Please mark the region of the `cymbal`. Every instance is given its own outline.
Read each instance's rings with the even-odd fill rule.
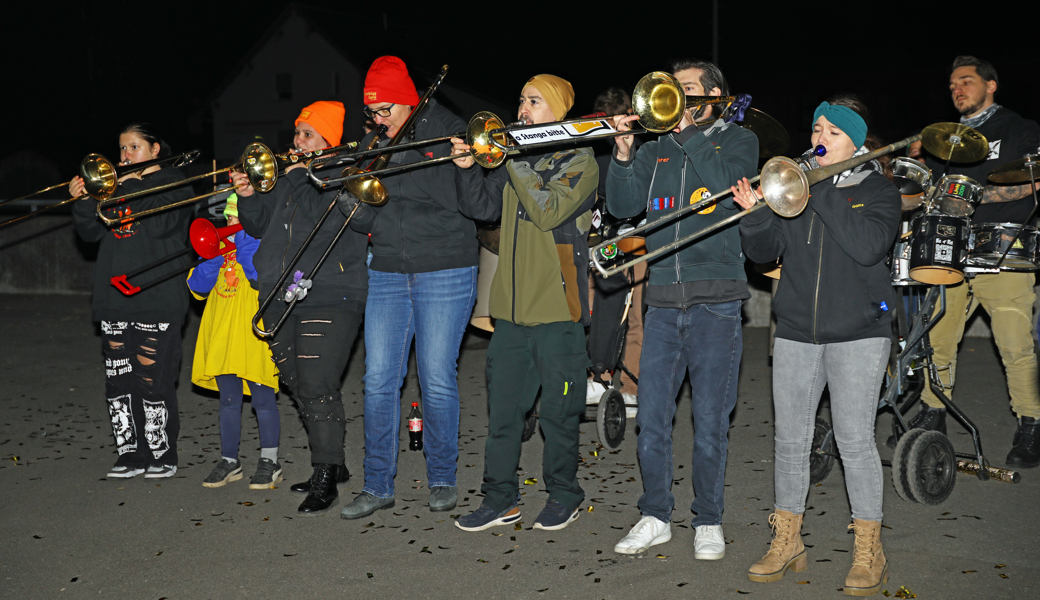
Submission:
[[[997,168],[990,172],[988,177],[990,181],[1001,184],[1023,184],[1040,178],[1040,155],[1036,154],[1032,155],[1027,155],[1021,159],[1008,163]]]
[[[988,155],[989,149],[988,139],[976,130],[959,123],[941,122],[927,126],[922,132],[922,141],[925,148],[933,155],[941,160],[949,160],[956,163],[971,163],[981,161]]]
[[[765,160],[775,156],[781,155],[787,151],[790,145],[790,138],[784,127],[772,117],[760,110],[753,108],[748,108],[745,112],[743,121],[737,122],[741,126],[752,131],[759,139],[760,159]]]

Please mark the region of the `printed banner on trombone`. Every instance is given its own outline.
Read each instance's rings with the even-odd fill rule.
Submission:
[[[535,127],[525,128],[521,131],[510,133],[518,144],[525,145],[557,140],[588,138],[593,138],[612,134],[616,131],[608,120],[592,120],[566,124],[548,124],[542,127]]]

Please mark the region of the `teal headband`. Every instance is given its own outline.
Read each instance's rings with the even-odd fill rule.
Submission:
[[[857,149],[863,146],[867,135],[867,126],[863,118],[857,113],[848,107],[822,102],[815,110],[813,120],[813,126],[820,116],[824,116],[831,123],[843,131],[852,141]]]

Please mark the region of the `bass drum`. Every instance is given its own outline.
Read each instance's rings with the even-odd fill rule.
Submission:
[[[971,226],[970,252],[967,264],[970,266],[986,268],[998,268],[1003,271],[1034,271],[1040,268],[1040,256],[1038,256],[1038,228],[1008,223],[978,223]],[[1007,253],[1002,262],[1000,260],[1006,249]],[[1014,238],[1014,243],[1008,251],[1008,246]],[[1022,233],[1015,239],[1020,228]]]
[[[961,282],[968,257],[970,229],[968,218],[929,213],[916,218],[912,229],[910,261],[910,275],[914,280],[931,285],[953,285]]]

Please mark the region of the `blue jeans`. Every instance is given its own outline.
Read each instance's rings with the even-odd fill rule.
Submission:
[[[459,407],[457,364],[461,341],[476,298],[477,266],[413,274],[392,273],[369,270],[369,290],[365,316],[366,373],[364,377],[365,477],[364,491],[381,498],[393,497],[399,450],[401,414],[400,391],[407,373],[409,355],[413,337],[415,341],[424,423],[424,450],[427,466],[428,486],[455,486],[458,453]]]
[[[675,498],[671,491],[673,480],[672,424],[676,411],[676,399],[688,371],[692,388],[691,408],[696,431],[690,468],[695,496],[691,509],[694,514],[691,526],[720,525],[724,506],[724,484],[728,439],[729,417],[736,403],[739,366],[742,351],[741,310],[742,300],[713,304],[699,304],[683,309],[650,307],[645,317],[640,372],[637,450],[645,490],[638,503],[641,514],[670,522]]]
[[[233,374],[224,374],[215,377],[220,396],[219,420],[222,456],[232,460],[238,460],[240,443],[243,399],[244,393],[242,379]],[[276,390],[255,382],[246,380],[251,394],[251,404],[256,413],[261,448],[278,448],[280,435],[280,417],[276,401]]]

